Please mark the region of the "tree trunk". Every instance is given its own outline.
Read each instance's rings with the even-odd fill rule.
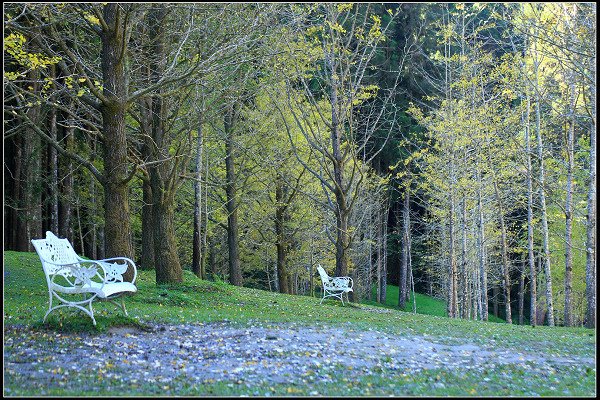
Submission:
[[[287,270],[287,265],[288,241],[284,231],[285,215],[286,207],[284,197],[283,179],[278,173],[275,182],[276,187],[275,194],[276,205],[275,210],[275,228],[276,238],[277,260],[277,273],[279,284],[279,289],[280,293],[291,293],[291,287],[288,283],[290,277]]]
[[[587,304],[585,318],[585,326],[588,328],[596,328],[596,226],[596,100],[595,77],[594,82],[590,85],[591,91],[590,96],[591,110],[590,139],[590,154],[589,158],[590,164],[588,194],[587,198],[586,251],[586,298]],[[591,63],[592,69],[595,73],[595,56]]]
[[[337,69],[333,60],[333,55],[329,54],[328,60],[332,81],[330,99],[332,117],[331,124],[331,134],[333,165],[334,191],[336,202],[336,209],[335,213],[336,217],[336,276],[348,276],[348,255],[347,253],[349,245],[349,223],[350,211],[348,208],[346,196],[347,192],[345,186],[343,171],[345,166],[345,161],[342,155],[341,146],[342,142],[341,138],[343,126],[340,121],[338,98],[338,87],[340,83],[337,77]]]
[[[511,284],[510,281],[510,266],[508,256],[507,230],[505,222],[504,211],[498,188],[497,182],[494,179],[494,188],[498,204],[500,224],[501,228],[501,244],[503,284],[505,306],[506,322],[510,324],[512,323],[510,289]]]
[[[71,224],[72,214],[73,192],[73,163],[71,157],[62,157],[62,161],[59,170],[61,173],[59,180],[61,182],[60,187],[61,197],[60,195],[59,210],[59,229],[60,237],[67,238],[72,242],[73,240],[73,232]],[[70,127],[64,129],[63,139],[65,143],[66,150],[71,152],[74,148],[74,129]]]
[[[527,106],[525,120],[525,146],[527,169],[527,243],[528,255],[527,259],[529,267],[530,289],[530,324],[536,327],[537,303],[537,276],[536,272],[534,251],[533,212],[533,182],[531,158],[530,135],[530,127],[529,123],[530,117],[530,101],[529,94],[527,94]]]
[[[566,140],[567,150],[567,178],[566,189],[565,212],[565,290],[564,317],[564,326],[568,327],[573,325],[572,307],[572,272],[573,264],[572,241],[573,209],[573,180],[574,158],[575,114],[575,101],[576,99],[574,77],[572,71],[569,75],[570,110],[571,116]]]
[[[383,303],[381,286],[382,276],[382,247],[383,247],[382,243],[383,239],[382,228],[381,205],[378,205],[376,214],[377,222],[376,221],[377,237],[377,248],[376,252],[377,256],[377,266],[376,277],[377,281],[376,286],[376,301],[379,303]]]
[[[545,193],[545,175],[544,166],[543,145],[541,129],[541,101],[539,91],[536,91],[536,125],[537,147],[539,166],[539,185],[540,208],[542,223],[543,244],[544,258],[544,270],[546,281],[546,301],[548,321],[548,326],[554,326],[554,315],[550,258],[549,241],[549,230],[547,216],[547,211]],[[534,47],[535,57],[534,64],[535,78],[536,86],[539,81],[539,63],[537,59],[537,42],[534,42]]]
[[[142,249],[140,269],[150,270],[155,269],[154,236],[154,226],[152,208],[153,198],[152,189],[149,178],[142,181],[143,200],[142,211],[142,233],[142,242],[141,247]]]
[[[468,318],[469,310],[469,282],[470,280],[467,271],[467,219],[466,198],[463,197],[461,204],[461,228],[462,234],[461,257],[461,273],[462,277],[461,281],[462,285],[461,298],[460,305],[461,303],[461,318],[466,319]]]
[[[192,268],[193,273],[201,279],[205,279],[205,271],[203,271],[202,254],[202,191],[201,180],[203,144],[202,119],[199,116],[198,127],[195,166],[194,197],[194,215]]]
[[[526,272],[525,274],[526,267],[525,269],[526,264],[524,259],[523,261],[519,276],[519,281],[518,304],[518,321],[519,325],[524,325],[524,307],[525,285],[525,278]]]
[[[457,301],[457,268],[455,256],[455,246],[454,223],[454,199],[452,193],[450,193],[449,206],[449,250],[448,277],[449,281],[448,288],[448,303],[447,307],[448,317],[453,318],[457,318],[457,310],[458,306]]]
[[[154,243],[156,282],[157,284],[168,283],[175,283],[183,281],[182,271],[176,251],[175,234],[173,220],[174,222],[174,211],[171,200],[163,201],[158,201],[159,194],[154,194],[155,190],[153,190],[154,200],[152,208],[154,230],[156,234]]]
[[[49,186],[50,192],[50,229],[55,235],[59,234],[59,214],[58,185],[58,157],[56,148],[51,145],[48,146],[49,156],[50,182]],[[49,123],[50,127],[50,136],[53,141],[58,141],[57,110],[55,107],[50,107],[50,119]],[[52,65],[51,70],[52,78],[56,78],[56,66]]]
[[[488,321],[488,299],[487,274],[485,260],[485,230],[482,199],[481,176],[478,172],[478,178],[479,182],[478,189],[478,227],[477,245],[478,249],[479,267],[480,290],[481,300],[481,319],[484,321]]]
[[[227,111],[224,120],[224,124],[226,136],[226,156],[225,160],[226,166],[226,188],[228,219],[228,227],[227,231],[228,235],[229,263],[229,280],[231,284],[238,286],[242,286],[242,278],[239,254],[239,235],[237,209],[236,180],[234,162],[235,164],[235,151],[234,122],[237,115],[236,105],[232,105]]]
[[[399,280],[399,296],[398,305],[401,310],[405,308],[405,303],[407,299],[407,278],[409,251],[410,215],[409,217],[410,209],[410,197],[409,190],[407,187],[404,192],[404,196],[402,238],[402,256]]]
[[[33,251],[31,239],[41,238],[45,236],[42,231],[42,202],[41,197],[43,180],[41,174],[42,146],[40,137],[34,132],[32,128],[26,127],[25,132],[24,150],[23,154],[24,168],[23,201],[21,205],[24,210],[26,238],[25,245],[26,251]],[[35,124],[41,124],[41,111],[39,106],[33,106],[28,109],[27,114],[28,118]],[[39,91],[39,72],[33,71],[29,74],[34,93]]]
[[[178,283],[183,281],[183,274],[177,250],[174,225],[174,206],[178,176],[176,172],[178,166],[177,161],[169,157],[171,142],[169,134],[164,126],[170,112],[166,99],[162,97],[162,89],[157,92],[152,98],[152,121],[151,132],[153,143],[151,148],[152,161],[158,162],[149,168],[150,181],[153,199],[152,204],[154,243],[154,261],[157,284],[166,283]],[[164,23],[167,12],[164,5],[158,5],[150,11],[149,18],[151,47],[154,56],[151,62],[151,79],[154,84],[163,77],[166,61]]]
[[[103,16],[107,26],[101,35],[102,43],[102,50],[101,59],[103,78],[103,92],[107,99],[102,105],[104,144],[104,154],[105,232],[105,252],[108,257],[122,256],[132,258],[134,257],[132,245],[129,202],[127,165],[128,165],[125,121],[127,109],[127,78],[125,69],[124,50],[127,46],[126,39],[126,27],[123,22],[124,18],[121,11],[123,4],[109,3],[104,6]],[[127,280],[132,280],[133,272],[129,269],[123,277]]]

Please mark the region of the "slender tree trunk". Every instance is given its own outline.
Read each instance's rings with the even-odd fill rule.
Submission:
[[[549,230],[547,216],[547,211],[545,193],[545,175],[544,166],[543,145],[541,129],[541,100],[538,90],[536,93],[536,124],[537,146],[539,165],[539,186],[540,208],[542,224],[543,245],[544,257],[544,270],[546,281],[546,301],[548,321],[548,326],[554,326],[554,315],[550,259],[549,240]],[[537,42],[534,42],[534,51],[535,58],[534,62],[535,78],[536,86],[539,81],[539,63],[537,59]]]
[[[332,117],[331,124],[331,134],[333,165],[334,191],[336,202],[336,266],[336,276],[348,276],[348,249],[350,244],[349,227],[350,209],[349,211],[346,197],[347,193],[344,180],[344,173],[345,161],[343,157],[341,148],[342,142],[342,131],[343,127],[340,121],[338,98],[338,88],[340,84],[337,74],[337,69],[333,60],[334,56],[329,53],[326,58],[332,79],[330,98],[331,110]]]
[[[198,126],[198,132],[196,149],[195,170],[194,193],[194,214],[193,243],[192,266],[192,270],[195,275],[202,279],[205,279],[205,272],[203,271],[202,258],[202,202],[202,191],[201,180],[203,144],[202,117],[199,117]]]
[[[280,293],[292,293],[292,287],[288,284],[290,277],[287,268],[287,256],[288,250],[287,239],[284,228],[286,207],[284,197],[284,184],[282,176],[278,174],[275,181],[276,188],[275,193],[276,206],[275,209],[275,227],[276,239],[277,261],[277,271],[279,283],[279,289]]]
[[[50,193],[50,229],[55,235],[59,234],[59,214],[58,185],[58,156],[55,146],[48,146],[49,154],[50,184],[49,183]],[[53,141],[58,141],[57,110],[55,107],[50,107],[50,119],[49,123],[50,127],[50,136]],[[51,74],[54,79],[56,76],[56,65],[51,65]]]
[[[154,232],[152,206],[153,201],[152,188],[149,178],[142,181],[143,200],[142,211],[142,246],[141,263],[140,267],[147,270],[151,270],[155,268],[154,236],[155,236]]]
[[[385,304],[387,299],[387,274],[388,270],[387,249],[387,231],[388,227],[387,225],[388,221],[389,207],[388,201],[386,199],[386,205],[384,210],[383,219],[384,217],[383,226],[383,234],[382,238],[383,242],[383,250],[382,277],[381,285],[382,299],[382,303]]]
[[[382,272],[383,264],[382,266],[383,250],[383,228],[381,204],[377,209],[377,275],[377,303],[383,303],[384,299],[382,295],[382,289],[381,285],[382,279]]]
[[[505,221],[504,210],[500,196],[496,180],[494,180],[494,188],[497,200],[501,230],[501,244],[503,284],[505,303],[506,322],[510,324],[512,323],[510,289],[511,285],[510,280],[510,266],[508,256],[507,230]]]
[[[237,113],[235,104],[229,108],[225,117],[226,149],[226,156],[225,160],[226,166],[226,188],[228,219],[228,229],[229,269],[229,279],[231,284],[238,286],[242,286],[242,278],[239,254],[239,234],[238,225],[236,185],[235,166],[235,149],[234,122]]]
[[[12,228],[10,231],[10,241],[12,244],[12,248],[18,251],[27,251],[27,240],[25,234],[25,230],[20,227],[25,225],[21,220],[20,212],[17,210],[20,208],[23,188],[22,179],[22,144],[24,139],[20,136],[16,136],[14,139],[15,151],[14,161],[15,161],[13,174],[14,178],[14,188],[13,197],[15,200],[15,208],[11,208],[12,224]]]
[[[481,300],[481,319],[484,321],[488,321],[488,298],[487,275],[485,259],[486,259],[485,252],[485,231],[481,187],[481,174],[478,173],[479,184],[478,189],[478,227],[477,245],[478,249],[479,267],[480,288]]]
[[[458,291],[457,286],[457,269],[455,251],[454,219],[454,198],[451,192],[450,195],[449,218],[449,269],[448,306],[448,316],[455,319],[458,315],[458,303],[457,295]]]
[[[529,273],[530,281],[530,325],[536,326],[537,304],[537,277],[535,264],[534,247],[533,216],[533,182],[531,158],[530,137],[530,101],[529,94],[527,94],[527,104],[525,126],[525,148],[527,167],[527,241]]]
[[[407,298],[407,276],[409,252],[408,254],[409,244],[410,220],[409,221],[410,203],[409,190],[407,187],[404,192],[402,238],[402,257],[399,278],[399,296],[398,305],[400,309],[404,309]]]
[[[498,297],[499,299],[499,290],[497,286],[493,286],[492,292],[493,300],[493,312],[494,316],[498,318],[499,316],[499,302]]]
[[[470,289],[469,284],[470,279],[467,273],[467,220],[466,197],[464,197],[461,203],[461,229],[462,235],[461,258],[462,291],[461,292],[461,316],[464,320],[468,318],[469,310],[469,302],[468,298]]]
[[[145,173],[142,178],[142,195],[141,222],[141,262],[139,266],[140,269],[151,270],[155,268],[154,241],[154,233],[152,207],[153,199],[152,188],[149,173]],[[151,98],[142,98],[139,102],[139,107],[141,116],[140,121],[140,126],[141,134],[144,139],[141,146],[141,152],[144,160],[153,160],[152,149],[154,144],[152,137],[152,102]],[[147,71],[148,81],[150,83],[151,67],[147,65]]]
[[[586,255],[586,298],[587,302],[585,318],[585,326],[588,328],[596,328],[596,226],[596,104],[595,73],[594,75],[594,81],[590,86],[591,119],[590,130],[590,154],[589,158],[590,164],[588,194],[587,198]],[[595,57],[591,64],[591,69],[595,72]]]
[[[573,180],[574,158],[575,114],[575,105],[576,97],[573,73],[569,73],[570,87],[570,111],[571,115],[569,127],[567,131],[566,146],[567,144],[567,177],[566,190],[565,213],[565,293],[564,316],[564,326],[573,326],[572,306],[572,272],[573,264],[572,241],[573,209]]]
[[[73,165],[71,157],[62,157],[63,161],[60,166],[59,171],[61,173],[60,182],[61,182],[60,186],[61,196],[59,204],[59,229],[60,237],[67,238],[72,242],[73,238],[73,233],[71,224],[72,214],[73,192],[73,186],[74,182],[73,177]],[[74,150],[74,129],[70,127],[64,129],[64,134],[63,138],[67,152]]]
[[[519,325],[524,325],[524,308],[525,286],[525,274],[526,276],[525,270],[526,270],[525,266],[526,264],[524,259],[523,261],[519,276],[520,277],[519,282],[518,306],[518,321]]]

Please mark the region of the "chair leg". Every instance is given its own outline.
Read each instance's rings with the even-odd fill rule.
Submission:
[[[126,317],[127,316],[128,316],[127,310],[126,310],[123,297],[122,295],[120,299],[121,301],[121,306],[123,311]]]

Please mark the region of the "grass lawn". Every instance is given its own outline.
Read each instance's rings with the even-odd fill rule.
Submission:
[[[346,307],[335,301],[325,301],[321,307],[318,298],[288,295],[200,280],[188,271],[184,272],[185,283],[178,285],[156,285],[154,271],[138,271],[138,292],[125,300],[130,317],[124,317],[109,303],[95,303],[94,310],[98,325],[94,327],[90,318],[79,312],[55,311],[48,317],[47,324],[41,323],[48,305],[48,294],[41,264],[36,254],[4,251],[4,326],[22,326],[41,341],[47,332],[89,332],[100,335],[113,326],[143,326],[148,323],[204,323],[227,321],[237,326],[292,323],[308,326],[323,324],[330,326],[350,326],[357,332],[375,330],[396,335],[417,335],[433,342],[452,344],[473,343],[477,345],[519,349],[552,357],[575,356],[595,358],[596,331],[582,328],[534,327],[449,319],[445,317],[390,310],[380,314],[363,305],[351,304]],[[407,390],[401,392],[416,395],[457,395],[466,396],[527,395],[533,387],[536,394],[559,396],[596,396],[596,369],[575,366],[555,365],[552,374],[533,373],[530,367],[513,364],[487,369],[484,377],[472,371],[459,375],[444,369],[423,371],[418,374],[406,375],[396,372],[392,380],[387,372],[368,375],[348,385],[342,373],[332,374],[333,380],[326,395],[397,394],[399,386]],[[249,392],[217,381],[201,387],[184,387],[177,394],[204,395],[241,395]],[[13,387],[12,395],[29,396],[39,394],[27,384],[26,377],[4,374],[5,386]],[[144,385],[138,387],[120,388],[119,394],[144,395],[160,393],[159,387]],[[290,391],[288,387],[274,385],[272,395],[309,395],[311,388],[299,386]],[[417,295],[417,308],[422,303],[420,312],[436,313],[440,306]],[[98,382],[93,394],[110,394],[115,382]],[[83,395],[87,393],[58,387],[50,389],[52,395]],[[412,298],[407,308],[412,309]],[[390,289],[388,296],[395,296]]]
[[[444,301],[419,293],[415,293],[411,292],[409,298],[402,311],[409,312],[413,312],[414,307],[416,304],[416,313],[443,317],[447,317],[446,306]],[[393,309],[398,309],[398,303],[399,287],[394,285],[387,285],[385,303],[381,304],[370,300],[363,300],[361,303]],[[507,321],[490,314],[489,317],[489,322],[505,323]],[[374,286],[372,291],[373,295],[373,298],[376,298],[376,287]]]

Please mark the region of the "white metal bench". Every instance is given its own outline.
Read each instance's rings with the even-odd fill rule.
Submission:
[[[321,300],[320,304],[322,304],[323,300],[328,297],[335,297],[339,298],[344,305],[343,294],[346,293],[348,303],[349,302],[347,293],[353,291],[353,282],[352,278],[348,277],[329,277],[325,270],[318,264],[317,269],[321,278],[323,286],[323,297]]]
[[[48,231],[45,239],[35,239],[31,241],[41,261],[46,278],[49,292],[49,308],[44,318],[44,322],[51,311],[64,307],[73,307],[81,310],[91,317],[94,325],[97,325],[93,313],[92,302],[102,300],[109,301],[122,308],[123,312],[128,316],[123,300],[123,294],[136,292],[135,280],[137,276],[137,268],[133,261],[125,257],[118,257],[100,260],[87,260],[78,256],[67,239],[61,239]],[[131,282],[124,282],[122,277],[130,265],[133,270],[133,278]],[[53,307],[53,297],[58,300],[59,304]],[[77,300],[74,295],[83,295],[83,300]],[[116,298],[121,298],[121,304],[115,303]]]

